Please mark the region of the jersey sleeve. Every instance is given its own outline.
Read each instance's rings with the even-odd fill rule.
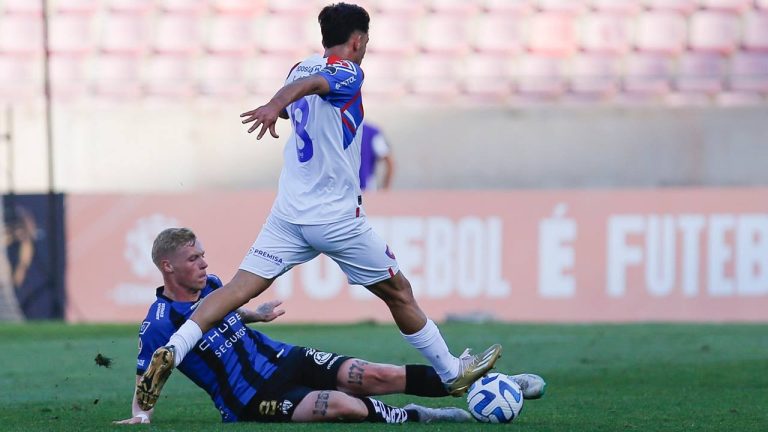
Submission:
[[[146,369],[149,365],[152,355],[156,349],[166,344],[171,336],[174,332],[174,328],[169,320],[153,320],[148,317],[142,324],[139,331],[139,341],[138,345],[139,351],[137,359],[137,367],[136,371],[137,375],[143,374]]]
[[[385,138],[381,132],[373,137],[371,142],[374,153],[378,158],[382,158],[388,156],[390,152],[389,146]]]
[[[213,274],[209,274],[208,276],[208,280],[207,285],[213,289],[217,289],[223,286],[223,282],[221,280],[218,276]]]
[[[364,75],[360,66],[348,60],[329,60],[328,64],[317,73],[327,80],[330,87],[330,92],[320,97],[335,106],[340,108],[346,104],[351,100],[360,92],[364,79]]]

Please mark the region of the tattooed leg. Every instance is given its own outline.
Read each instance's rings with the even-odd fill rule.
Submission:
[[[359,396],[380,395],[398,393],[403,393],[405,389],[406,378],[405,367],[386,364],[372,363],[359,359],[348,359],[341,367],[337,375],[337,390],[350,394]]]

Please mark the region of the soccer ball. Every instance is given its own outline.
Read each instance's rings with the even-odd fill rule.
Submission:
[[[469,411],[476,420],[487,423],[508,423],[514,420],[520,413],[523,407],[523,397],[522,392],[518,384],[506,375],[498,373],[490,373],[477,380],[468,390],[467,399]]]

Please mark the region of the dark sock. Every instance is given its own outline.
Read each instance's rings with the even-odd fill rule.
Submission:
[[[367,422],[396,424],[403,423],[407,421],[418,421],[418,413],[415,418],[411,418],[411,410],[407,410],[388,405],[378,400],[365,397],[359,399],[362,400],[368,410],[368,414],[365,420]]]
[[[421,365],[405,365],[406,377],[405,394],[427,397],[441,397],[449,395],[439,376],[431,366]]]

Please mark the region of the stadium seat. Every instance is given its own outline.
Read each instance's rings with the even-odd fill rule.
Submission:
[[[496,103],[501,102],[509,96],[513,86],[511,66],[509,58],[489,53],[478,53],[464,58],[460,65],[460,90],[473,101]]]
[[[122,55],[104,53],[97,57],[90,63],[91,69],[89,80],[91,84],[91,90],[98,96],[104,96],[120,98],[136,98],[141,94],[140,77],[140,61],[136,56],[130,55]]]
[[[20,57],[13,55],[0,55],[0,99],[4,101],[18,102],[19,99],[31,97],[35,95],[42,95],[41,65],[40,60],[26,57]]]
[[[107,53],[132,54],[136,55],[144,51],[146,46],[147,23],[143,14],[137,13],[113,13],[106,14],[101,24],[101,35],[98,43],[101,50]]]
[[[309,29],[313,23],[307,16],[292,14],[268,14],[258,21],[254,43],[263,53],[278,54],[289,54],[295,57],[306,55],[308,51],[319,52],[320,45],[319,36],[312,32],[313,40],[317,44],[311,50],[308,40]]]
[[[215,12],[227,14],[237,14],[249,16],[262,13],[266,10],[266,0],[210,0],[210,6]]]
[[[682,93],[699,93],[714,94],[722,90],[725,73],[725,63],[724,59],[720,54],[714,53],[704,53],[688,52],[681,55],[677,58],[677,66],[675,76],[675,90]]]
[[[197,73],[198,90],[203,96],[240,97],[247,97],[245,75],[245,63],[244,59],[238,56],[218,55],[208,55],[199,59],[196,65],[195,69]]]
[[[38,15],[42,14],[42,1],[30,0],[3,0],[0,4],[3,8],[1,10],[7,14],[31,14]]]
[[[699,92],[679,92],[672,90],[661,99],[661,101],[665,106],[672,107],[683,107],[706,106],[711,106],[719,93],[711,94]]]
[[[293,14],[301,16],[311,13],[316,13],[315,6],[312,1],[302,0],[266,0],[266,6],[269,14],[278,14],[282,15],[287,14]]]
[[[156,3],[160,10],[170,13],[193,14],[199,14],[207,5],[205,0],[155,0]]]
[[[247,80],[246,84],[250,92],[272,96],[283,84],[291,69],[300,59],[291,54],[284,54],[275,53],[271,54],[262,54],[246,59],[246,74]]]
[[[205,46],[206,50],[215,54],[245,55],[254,51],[254,45],[252,38],[253,19],[247,15],[235,14],[226,13],[228,14],[217,14],[208,18],[207,24],[207,33],[205,37]]]
[[[362,66],[365,76],[365,80],[363,86],[363,93],[365,97],[371,96],[381,100],[394,100],[401,97],[405,92],[405,87],[404,72],[407,64],[400,56],[389,54],[380,54],[372,53],[366,55],[364,62]]]
[[[198,50],[199,36],[199,25],[200,27],[199,15],[191,13],[162,13],[156,17],[152,39],[152,47],[155,52],[174,54],[190,54]]]
[[[582,54],[574,56],[567,61],[567,76],[569,84],[568,88],[571,93],[581,96],[590,96],[596,99],[604,98],[616,92],[619,84],[619,67],[618,60],[615,56],[608,54]]]
[[[81,54],[89,53],[93,48],[93,39],[91,36],[91,15],[87,14],[73,13],[53,15],[50,21],[50,33],[49,42],[51,50],[56,53]]]
[[[495,14],[480,14],[473,20],[469,36],[471,49],[481,53],[491,53],[499,55],[507,55],[520,52],[523,48],[524,44],[524,20],[523,15],[494,13]]]
[[[506,14],[530,14],[535,10],[530,0],[479,0],[479,3],[481,11],[491,14],[499,13]]]
[[[185,98],[190,97],[193,93],[193,63],[190,57],[181,55],[155,55],[145,60],[145,68],[143,78],[143,89],[148,96],[157,96],[171,98]]]
[[[411,58],[407,61],[408,79],[407,87],[410,92],[418,96],[433,97],[440,101],[450,99],[458,94],[459,84],[459,65],[455,56],[430,54],[422,54]]]
[[[749,92],[764,93],[768,92],[768,53],[750,52],[737,52],[731,58],[729,70],[729,89],[739,92]]]
[[[479,9],[477,2],[462,0],[427,0],[427,9],[433,13],[444,14],[451,14],[463,16],[467,19],[471,18],[473,14],[477,13]]]
[[[647,8],[654,10],[667,11],[673,11],[685,14],[688,14],[697,9],[697,0],[643,0],[643,5]]]
[[[379,14],[389,14],[402,15],[408,17],[415,17],[424,13],[426,9],[424,2],[409,0],[372,0],[371,4],[373,8],[377,12],[376,20],[378,21]]]
[[[662,54],[651,54],[635,53],[624,57],[624,77],[623,90],[628,93],[638,96],[657,96],[662,95],[668,92],[670,88],[670,81],[672,77],[672,66],[670,57]]]
[[[637,16],[636,28],[634,38],[634,44],[636,48],[642,51],[657,53],[671,53],[675,54],[681,52],[685,45],[687,33],[686,22],[683,16],[674,12],[647,12]]]
[[[560,57],[552,56],[531,54],[519,57],[514,64],[513,75],[515,81],[517,93],[525,97],[543,98],[545,99],[557,97],[563,93],[565,89],[565,85]]]
[[[85,93],[86,85],[86,81],[84,71],[84,64],[83,57],[63,54],[55,54],[50,57],[50,70],[51,90],[53,95],[59,99],[73,99]]]
[[[540,13],[531,17],[529,23],[527,47],[530,51],[536,54],[565,56],[574,51],[576,43],[574,20],[571,15],[562,13]]]
[[[585,51],[597,53],[622,53],[626,51],[630,43],[629,26],[626,24],[627,20],[627,15],[619,13],[604,13],[589,13],[583,16],[579,28],[577,39],[579,48]]]
[[[154,0],[108,0],[108,5],[107,9],[112,12],[123,13],[143,14],[146,13],[154,7]]]
[[[697,11],[690,16],[689,21],[689,47],[694,50],[698,51],[713,52],[725,54],[732,52],[736,48],[740,32],[740,22],[737,15],[728,12],[708,11]]]
[[[586,8],[586,4],[581,0],[534,0],[533,3],[536,8],[541,11],[548,12],[562,13],[574,15],[582,13]]]
[[[641,10],[642,5],[636,0],[588,0],[587,4],[592,9],[596,11],[603,12],[621,13],[629,15],[636,13]]]
[[[768,12],[747,12],[743,17],[743,31],[742,44],[743,48],[753,51],[768,51]]]
[[[765,98],[760,95],[760,94],[752,92],[737,92],[725,91],[717,95],[715,99],[717,105],[721,107],[730,108],[734,107],[753,106],[765,104]]]
[[[466,52],[468,48],[468,21],[463,16],[452,14],[430,14],[420,19],[417,39],[420,50],[424,52],[439,54],[462,54]]]
[[[416,31],[417,21],[410,19],[406,16],[401,14],[382,14],[377,15],[375,23],[370,28],[370,42],[368,46],[368,50],[375,53],[407,55],[413,53],[416,49]]]
[[[736,12],[741,12],[745,10],[750,7],[751,0],[700,0],[699,5],[705,9],[725,11]]]
[[[31,55],[33,56],[42,54],[42,17],[38,15],[28,14],[3,15],[0,24],[0,52],[5,53],[19,55]]]
[[[95,12],[100,5],[101,1],[99,0],[57,0],[51,3],[52,10],[57,13],[72,13],[91,14]]]

